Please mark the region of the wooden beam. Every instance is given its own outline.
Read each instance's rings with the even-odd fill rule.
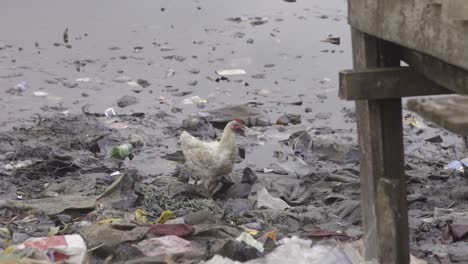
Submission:
[[[433,98],[428,98],[412,99],[407,102],[408,109],[417,113],[426,119],[454,133],[461,135],[468,136],[468,96],[463,96],[455,95],[453,96],[448,96]]]
[[[468,71],[456,66],[447,63],[432,56],[427,55],[417,51],[401,47],[400,49],[401,59],[417,71],[435,83],[460,94],[468,94]]]
[[[452,92],[436,84],[412,69],[408,67],[396,67],[394,68],[380,68],[360,70],[349,70],[341,71],[339,75],[340,84],[339,95],[341,99],[350,100],[371,100],[430,95],[451,94]]]
[[[395,99],[373,100],[356,101],[356,107],[360,156],[361,192],[364,232],[365,250],[365,261],[377,260],[381,264],[409,264],[409,233],[406,196],[406,180],[404,176],[403,136],[402,127],[402,111],[401,98]],[[379,67],[397,67],[400,63],[400,59],[392,45],[352,28],[353,58],[355,70]]]
[[[445,17],[456,20],[464,21],[468,21],[468,2],[465,0],[446,0],[444,5],[442,7]]]
[[[462,68],[468,71],[468,53],[466,49],[468,41],[468,23],[450,17],[450,3],[455,1],[462,2],[464,9],[457,10],[463,12],[468,4],[467,0],[354,0],[348,0],[348,18],[351,26],[361,31],[396,44],[428,54],[443,60],[448,63]]]

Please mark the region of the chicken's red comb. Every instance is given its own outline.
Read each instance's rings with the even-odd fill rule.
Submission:
[[[238,122],[236,123],[244,124],[243,120],[242,120],[239,118],[235,118],[234,121]]]

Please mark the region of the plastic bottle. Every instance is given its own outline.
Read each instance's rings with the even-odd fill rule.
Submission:
[[[123,159],[132,154],[132,152],[134,148],[132,144],[128,143],[125,143],[121,145],[113,148],[112,151],[112,157],[116,158]]]

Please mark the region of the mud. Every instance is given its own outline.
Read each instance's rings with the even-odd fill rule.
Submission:
[[[0,150],[0,195],[1,203],[0,226],[8,226],[14,243],[19,243],[32,236],[47,236],[50,228],[62,227],[62,234],[73,234],[83,229],[83,225],[111,218],[126,218],[138,208],[146,210],[154,221],[165,211],[169,210],[190,225],[212,224],[255,225],[261,233],[276,229],[281,237],[303,234],[317,229],[342,231],[354,240],[362,237],[359,180],[359,160],[353,104],[337,99],[337,71],[350,68],[351,52],[345,0],[319,1],[185,1],[181,3],[174,1],[81,1],[74,3],[52,0],[31,3],[7,0],[0,11],[0,24],[4,25],[0,39]],[[432,125],[405,111],[404,122],[406,168],[412,254],[431,263],[452,263],[465,257],[447,231],[457,219],[436,218],[436,208],[452,209],[456,212],[466,212],[466,179],[463,174],[444,168],[451,160],[464,158],[461,139]],[[235,118],[241,118],[249,127],[237,140],[243,154],[234,171],[219,182],[219,192],[214,201],[205,198],[199,187],[190,182],[181,165],[183,161],[178,144],[178,136],[183,129],[204,140],[219,138],[223,124]],[[6,201],[54,200],[71,195],[87,198],[101,195],[121,174],[132,175],[133,183],[121,192],[122,199],[107,206],[68,211],[52,216],[36,210],[34,220],[24,221],[30,212],[14,206],[6,206]],[[136,135],[144,140],[131,159],[120,160],[110,157],[111,149],[130,140]],[[276,211],[270,201],[258,209],[259,200],[266,196],[263,188],[288,209]],[[191,241],[202,244],[200,258],[208,258],[215,254],[205,240],[195,237]],[[216,70],[243,69],[247,74],[219,76]],[[109,251],[120,261],[140,257]],[[211,238],[219,248],[227,248],[214,233]],[[339,45],[321,41],[340,37]],[[92,261],[99,264],[107,255],[97,255]],[[4,249],[8,244],[2,237],[0,245]]]

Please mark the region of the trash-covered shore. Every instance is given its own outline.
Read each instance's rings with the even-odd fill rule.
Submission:
[[[289,263],[363,263],[359,178],[359,156],[353,105],[337,100],[337,71],[351,67],[345,1],[318,1],[324,3],[304,3],[300,1],[262,1],[216,2],[190,1],[183,3],[161,1],[119,2],[120,7],[109,8],[109,0],[98,3],[87,1],[69,6],[49,0],[55,7],[43,12],[58,15],[48,21],[40,20],[28,34],[16,35],[32,25],[22,22],[12,23],[15,12],[22,12],[26,18],[34,20],[45,3],[10,3],[0,11],[0,21],[11,26],[0,38],[0,123],[0,263]],[[405,111],[404,117],[405,151],[412,263],[463,263],[468,261],[468,214],[465,163],[461,139]],[[232,173],[219,178],[214,199],[208,199],[183,166],[184,160],[178,140],[182,130],[205,141],[218,140],[225,125],[235,119],[241,120],[247,128],[237,139],[239,156]],[[86,9],[88,21],[79,17]],[[77,14],[63,11],[75,8]]]

